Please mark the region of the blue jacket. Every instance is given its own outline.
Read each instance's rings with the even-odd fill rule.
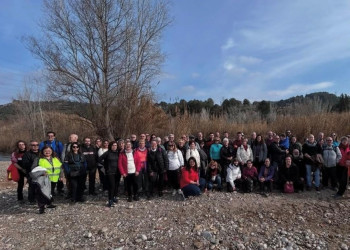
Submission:
[[[267,177],[265,177],[265,182],[266,181],[268,181],[272,179],[274,175],[275,170],[274,166],[270,165],[268,172]],[[262,177],[264,177],[263,174],[264,176],[265,168],[266,168],[265,164],[263,165],[262,166],[259,173],[258,178],[259,180]]]
[[[61,159],[61,157],[63,150],[63,144],[59,141],[53,140],[52,142],[47,140],[48,141],[45,141],[41,142],[39,146],[39,150],[43,150],[41,149],[45,147],[43,146],[50,146],[56,154],[59,159]]]
[[[219,144],[213,143],[210,148],[210,158],[214,160],[220,160],[220,151],[223,145],[221,144]]]

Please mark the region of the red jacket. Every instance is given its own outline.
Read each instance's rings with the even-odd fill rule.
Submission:
[[[191,181],[197,182],[199,178],[199,176],[198,171],[196,171],[192,169],[189,170],[191,171],[186,170],[185,166],[181,171],[180,188],[182,188],[190,184]]]
[[[127,161],[127,157],[124,149],[121,153],[120,151],[118,162],[118,167],[121,174],[122,175],[127,175],[128,173]],[[134,160],[136,171],[136,172],[140,172],[141,168],[140,159],[137,153],[136,155],[134,151],[133,152]]]
[[[348,146],[345,147],[345,149],[342,145],[342,143],[339,147],[340,151],[342,156],[338,164],[341,166],[345,167],[346,165],[347,155],[350,151],[350,147]]]
[[[242,176],[244,179],[249,177],[250,178],[254,177],[258,177],[257,169],[253,166],[250,168],[246,167],[243,169],[243,173]]]

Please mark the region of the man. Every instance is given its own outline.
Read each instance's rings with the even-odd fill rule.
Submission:
[[[102,145],[102,141],[101,138],[97,138],[95,141],[95,147],[97,151]]]
[[[97,161],[98,156],[97,155],[97,149],[91,145],[91,138],[85,136],[84,141],[84,142],[81,148],[81,150],[84,156],[87,163],[87,167],[89,178],[89,195],[97,195],[95,192],[95,181],[96,177]],[[87,176],[85,173],[84,179],[84,183],[86,182],[86,178]]]
[[[163,177],[164,172],[168,169],[169,164],[169,160],[166,151],[159,147],[156,141],[154,140],[152,141],[151,142],[151,147],[147,155],[147,171],[149,178],[149,188],[150,196],[146,197],[149,199],[153,194],[155,184],[158,183],[158,191],[159,197],[163,196],[163,189],[164,175]]]
[[[201,142],[205,142],[204,141],[203,133],[202,132],[198,132],[197,137],[195,140],[199,145]]]
[[[211,146],[214,142],[214,133],[210,132],[209,134],[209,138],[208,139],[205,143],[204,150],[208,157],[209,157],[210,153],[210,148]],[[208,159],[209,161],[211,160],[209,159]]]
[[[192,142],[195,142],[195,144],[198,151],[200,148],[199,142],[198,144],[195,140],[195,136],[193,135],[189,135],[188,137],[188,141],[185,146],[186,150],[190,149],[189,148],[189,144]]]
[[[337,181],[336,166],[338,164],[342,157],[342,155],[340,151],[338,146],[334,146],[333,143],[333,138],[331,137],[327,137],[326,140],[326,144],[323,148],[323,154],[324,166],[322,172],[322,183],[323,187],[328,187],[329,178],[331,181],[331,186],[333,190],[335,190],[337,185]]]
[[[243,139],[243,135],[242,137],[243,133],[241,132],[237,132],[236,137],[237,138],[233,141],[232,145],[235,151],[236,154],[238,149],[240,147],[241,147]]]
[[[254,142],[255,141],[257,136],[256,132],[252,132],[250,139],[248,141],[248,146],[249,144],[252,149]]]
[[[139,137],[140,139],[139,138],[140,141],[143,140],[145,141],[145,145],[148,150],[150,147],[150,143],[147,139],[146,141],[146,134],[142,133],[142,135],[141,133]]]
[[[138,148],[139,145],[138,144],[137,138],[136,134],[132,134],[130,137],[130,141],[132,145],[133,150],[134,149]]]
[[[295,150],[293,149],[298,149],[299,153],[303,152],[302,151],[302,146],[297,140],[296,136],[293,135],[292,137],[291,135],[289,147],[289,152],[293,152]]]
[[[33,140],[30,143],[30,150],[25,152],[22,158],[23,162],[23,166],[26,171],[27,175],[28,185],[29,183],[28,192],[28,200],[30,203],[34,203],[35,201],[35,188],[30,177],[29,173],[31,172],[33,163],[35,160],[39,155],[39,144],[37,141]]]
[[[63,148],[63,144],[60,141],[56,140],[56,133],[52,131],[48,131],[50,132],[47,132],[47,136],[48,140],[41,142],[39,146],[39,152],[45,146],[50,146],[56,154],[56,155],[58,159],[62,159]],[[63,192],[64,185],[62,181],[60,180],[58,180],[57,185],[57,189],[59,195],[63,194],[64,190]],[[63,160],[62,161],[63,163]]]
[[[266,136],[265,142],[268,147],[273,143],[274,139],[274,133],[272,131],[268,131],[267,134],[267,138]]]
[[[225,180],[226,178],[227,168],[231,162],[234,157],[235,157],[235,153],[234,148],[230,145],[229,144],[229,140],[228,138],[224,138],[223,141],[223,145],[221,149],[220,150],[220,155],[222,170],[222,179]]]
[[[168,144],[171,143],[172,144],[176,142],[174,142],[175,140],[174,133],[173,135],[172,133],[168,135],[168,141],[164,142],[164,144],[163,144],[165,149],[169,148],[168,147]]]

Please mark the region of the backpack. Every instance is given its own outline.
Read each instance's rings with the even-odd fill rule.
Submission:
[[[16,182],[18,182],[20,178],[20,176],[18,170],[12,162],[9,167],[7,169],[7,178],[8,180],[12,180]]]

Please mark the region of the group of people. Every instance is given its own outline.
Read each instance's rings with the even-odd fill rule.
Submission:
[[[176,140],[174,134],[170,134],[162,139],[156,135],[140,134],[139,139],[134,133],[130,138],[111,141],[96,138],[93,143],[91,138],[86,136],[80,144],[77,134],[70,134],[68,143],[64,144],[56,139],[55,132],[47,131],[47,140],[40,142],[32,140],[28,149],[25,141],[18,141],[11,157],[12,162],[18,170],[20,177],[18,182],[17,197],[19,201],[23,201],[24,178],[28,180],[28,200],[32,203],[37,201],[40,213],[44,213],[46,208],[54,208],[53,197],[64,193],[64,179],[66,186],[66,197],[73,202],[84,202],[83,194],[86,189],[89,195],[96,195],[96,178],[98,173],[101,191],[108,191],[107,206],[112,207],[118,202],[120,194],[119,188],[123,177],[127,202],[138,201],[141,195],[150,200],[157,193],[159,197],[163,196],[163,190],[167,187],[171,188],[173,196],[178,195],[183,199],[212,190],[222,191],[225,187],[228,192],[242,191],[247,192],[258,190],[266,195],[275,188],[287,193],[311,190],[314,186],[317,192],[328,186],[335,191],[335,198],[343,196],[347,186],[350,169],[350,157],[349,136],[343,136],[338,143],[335,133],[326,138],[323,133],[319,133],[316,139],[311,133],[301,144],[288,129],[286,133],[278,134],[269,131],[266,136],[253,132],[248,139],[242,132],[237,132],[235,138],[230,138],[226,131],[221,138],[219,132],[209,134],[206,140],[200,131],[196,137],[192,135],[184,135]]]

